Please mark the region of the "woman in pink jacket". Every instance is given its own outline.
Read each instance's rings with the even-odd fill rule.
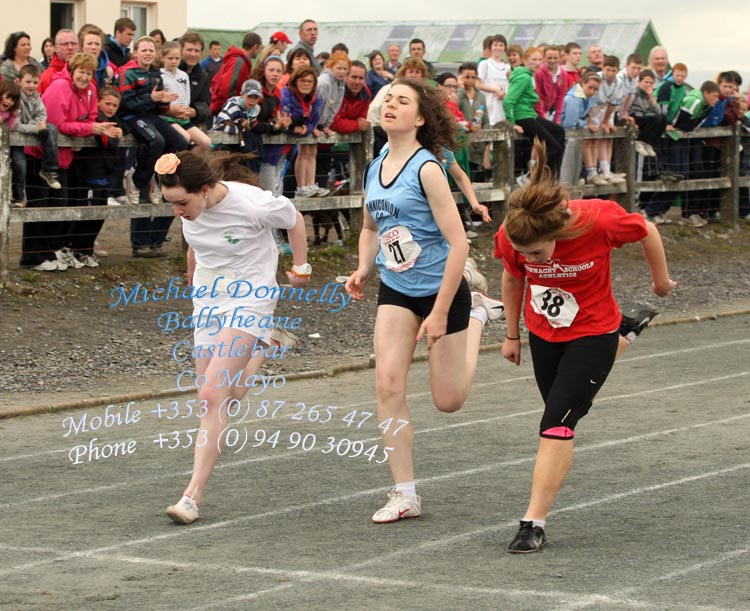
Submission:
[[[47,110],[48,123],[55,125],[59,133],[73,137],[85,137],[104,134],[117,127],[115,123],[97,123],[97,101],[96,88],[92,81],[96,68],[96,59],[89,54],[77,53],[69,59],[66,68],[59,72],[41,97]],[[42,271],[64,270],[71,266],[78,268],[84,266],[67,247],[71,240],[71,236],[77,235],[80,221],[46,221],[25,224],[24,229],[21,265],[32,265]],[[38,175],[42,157],[42,149],[38,147],[27,147],[31,167],[27,189],[28,207],[52,207],[75,205],[75,201],[68,201],[69,194],[75,186],[69,184],[69,169],[73,159],[73,149],[61,145],[58,149],[59,175],[62,189],[51,191]]]

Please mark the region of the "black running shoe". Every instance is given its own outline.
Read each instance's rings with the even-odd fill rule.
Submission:
[[[621,323],[619,329],[619,334],[627,338],[630,333],[634,334],[634,336],[638,336],[658,314],[658,311],[648,309],[644,309],[639,311],[635,318],[621,314]]]
[[[510,544],[508,549],[509,553],[530,553],[538,551],[546,544],[546,538],[544,529],[538,526],[534,526],[532,521],[527,521],[521,520],[519,530],[514,539]]]

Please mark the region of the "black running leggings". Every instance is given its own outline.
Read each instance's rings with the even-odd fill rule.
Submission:
[[[589,412],[593,399],[604,383],[614,363],[620,334],[614,332],[604,335],[586,336],[565,342],[549,342],[529,332],[529,342],[537,385],[545,402],[545,409],[540,424],[540,437],[557,439],[573,439],[576,423]]]

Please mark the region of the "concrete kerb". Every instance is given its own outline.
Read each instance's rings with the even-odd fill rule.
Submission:
[[[57,403],[20,406],[0,411],[0,420],[16,417],[29,416],[68,410],[102,407],[112,404],[123,404],[154,399],[159,399],[188,394],[194,391],[178,391],[173,388],[164,390],[135,392],[109,396],[105,398],[93,398],[76,400]],[[371,369],[375,367],[375,360],[373,355],[367,361],[363,361],[335,366],[326,370],[316,370],[291,374],[284,376],[287,381],[314,379],[334,376],[349,372]],[[648,326],[654,327],[698,322],[723,318],[750,314],[750,309],[727,312],[696,315],[655,322]],[[480,353],[500,350],[503,344],[496,343],[480,346]],[[420,352],[414,355],[414,362],[420,362],[428,360],[427,352]],[[522,345],[528,345],[528,341],[524,340]]]

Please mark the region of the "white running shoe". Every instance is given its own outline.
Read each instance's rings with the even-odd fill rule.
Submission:
[[[174,505],[170,506],[166,509],[166,513],[175,523],[184,524],[189,524],[199,519],[198,504],[191,497],[183,495],[179,502]]]
[[[58,266],[57,261],[53,260],[46,260],[41,263],[37,265],[32,268],[36,271],[58,271]]]
[[[275,328],[270,337],[271,341],[277,345],[292,349],[298,349],[300,341],[298,336],[285,329],[279,328]]]
[[[694,227],[702,227],[708,224],[708,221],[706,220],[698,214],[692,214],[685,219],[686,224],[690,225]]]
[[[159,205],[163,202],[163,198],[158,181],[153,181],[153,188],[150,195],[150,200],[153,205]]]
[[[95,240],[94,247],[94,254],[97,258],[106,257],[109,255],[108,251],[102,249],[100,244],[96,241]]]
[[[648,146],[644,141],[637,140],[634,144],[634,148],[636,153],[642,156],[651,156],[648,148],[646,147]]]
[[[399,492],[394,490],[388,494],[389,500],[386,505],[373,514],[372,519],[373,523],[386,523],[395,522],[402,519],[415,518],[421,516],[421,500],[418,495],[416,500]]]
[[[467,257],[463,274],[466,279],[470,289],[476,291],[486,292],[488,289],[487,283],[485,277],[478,271],[476,263],[474,259],[470,257]]]
[[[317,190],[310,186],[301,186],[303,187],[298,187],[295,191],[294,198],[304,198],[315,197]]]
[[[139,190],[135,185],[133,179],[134,170],[127,170],[124,176],[126,195],[127,202],[131,205],[138,205],[140,200],[140,194]]]
[[[587,177],[586,181],[588,184],[592,184],[597,186],[601,186],[608,185],[609,181],[604,176],[597,174],[592,174],[591,176]]]
[[[83,254],[79,256],[79,260],[83,265],[87,267],[94,268],[99,267],[99,263],[98,258],[94,255]]]
[[[81,269],[85,265],[80,261],[78,260],[74,254],[69,248],[66,247],[54,252],[57,260],[58,261],[64,264],[68,267],[72,267],[75,269]]]
[[[38,175],[45,181],[49,188],[57,190],[63,188],[59,180],[59,174],[55,171],[50,171],[42,169]]]
[[[472,297],[472,309],[476,307],[482,307],[486,312],[489,320],[491,321],[504,319],[504,306],[502,302],[492,298],[480,292],[475,291],[471,293]]]

